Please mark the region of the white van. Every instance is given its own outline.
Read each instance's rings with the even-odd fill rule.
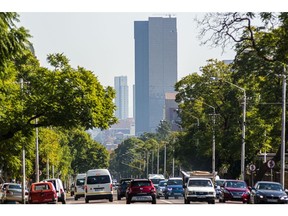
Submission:
[[[75,181],[74,194],[74,200],[78,200],[81,197],[85,197],[85,192],[84,187],[86,175],[86,173],[79,173],[81,174],[77,174]]]
[[[112,179],[110,173],[107,169],[91,169],[93,170],[88,170],[86,174],[85,185],[85,202],[89,204],[89,200],[105,199],[109,199],[110,202],[113,202],[113,186]]]
[[[46,179],[41,182],[49,182],[53,183],[54,186],[56,190],[58,199],[57,201],[60,202],[62,202],[62,204],[66,204],[66,195],[63,185],[62,181],[58,178],[54,178],[50,179]]]

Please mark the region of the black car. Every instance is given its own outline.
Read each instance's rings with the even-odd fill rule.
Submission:
[[[267,181],[258,181],[255,185],[255,186],[251,188],[250,197],[250,203],[258,204],[259,203],[278,203],[276,204],[283,203],[288,203],[288,197],[286,193],[281,184],[277,182]]]
[[[121,200],[122,197],[126,197],[126,192],[127,188],[131,181],[132,180],[134,179],[131,178],[122,178],[124,179],[120,179],[117,189],[117,199],[120,200]]]

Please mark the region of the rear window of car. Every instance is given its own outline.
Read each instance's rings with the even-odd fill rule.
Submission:
[[[88,176],[87,179],[87,184],[103,184],[112,182],[110,180],[110,179],[109,175],[102,175],[100,176]]]
[[[35,191],[47,190],[51,189],[50,188],[48,184],[43,184],[39,185],[35,185],[34,188]]]
[[[167,185],[182,185],[183,183],[183,181],[181,180],[168,180]]]
[[[132,183],[131,181],[131,186],[139,187],[146,186],[151,186],[151,182],[149,181],[133,181]]]
[[[76,184],[77,186],[81,186],[84,185],[85,181],[84,177],[83,179],[77,179]]]
[[[17,185],[11,184],[10,186],[9,184],[9,189],[21,189],[22,188],[21,185]]]

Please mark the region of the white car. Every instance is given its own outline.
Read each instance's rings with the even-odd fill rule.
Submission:
[[[186,204],[190,204],[190,201],[204,202],[208,202],[210,204],[215,204],[216,194],[214,186],[212,180],[208,178],[195,178],[193,177],[188,179],[187,183],[184,187],[184,203]]]

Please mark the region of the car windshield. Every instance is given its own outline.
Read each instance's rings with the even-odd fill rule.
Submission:
[[[223,185],[225,181],[226,180],[216,180],[215,182],[215,186],[223,186]]]
[[[144,186],[151,186],[151,185],[150,181],[133,181],[131,184],[131,186],[141,187]]]
[[[259,183],[256,188],[260,190],[270,190],[281,191],[283,190],[281,185],[280,184],[268,183]]]
[[[101,184],[110,183],[110,179],[109,175],[103,175],[99,176],[88,176],[87,179],[87,184]]]
[[[154,184],[160,184],[158,183],[164,179],[150,179],[153,183]]]
[[[210,180],[190,180],[188,186],[193,187],[212,187],[212,184]]]
[[[246,183],[243,181],[244,182],[240,181],[227,181],[226,184],[227,187],[236,188],[246,188]]]
[[[77,179],[76,184],[77,186],[81,186],[84,185],[85,181],[85,178],[81,179]]]
[[[182,180],[168,180],[167,185],[182,185]]]
[[[159,184],[159,186],[163,186],[167,185],[166,181],[160,181]]]

